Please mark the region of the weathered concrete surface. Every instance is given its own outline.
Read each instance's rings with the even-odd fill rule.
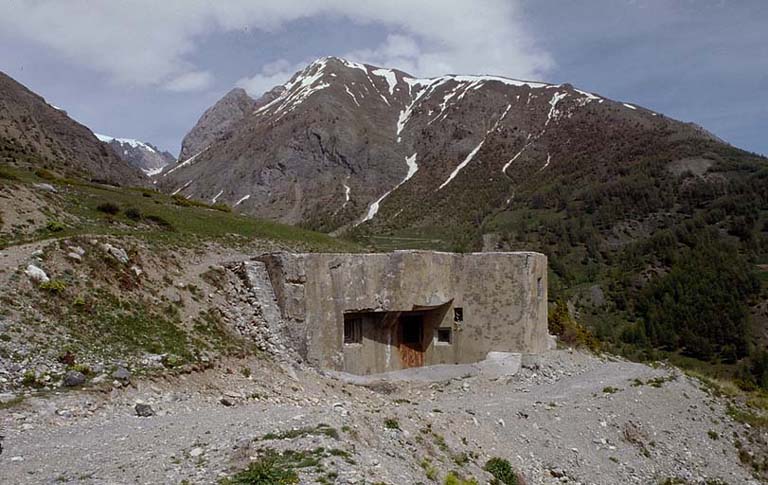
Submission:
[[[290,323],[291,331],[285,337],[309,362],[323,368],[358,374],[367,374],[391,371],[409,367],[404,351],[401,312],[420,312],[419,318],[423,319],[423,334],[420,351],[423,365],[473,363],[485,359],[489,351],[535,353],[547,350],[548,336],[547,329],[546,256],[534,252],[458,254],[422,251],[397,251],[392,253],[368,254],[303,254],[275,253],[256,258],[265,263],[284,319]],[[361,343],[344,344],[344,314],[359,314],[364,318]],[[437,343],[437,328],[451,328],[451,343]],[[463,309],[463,322],[454,322],[454,308]]]

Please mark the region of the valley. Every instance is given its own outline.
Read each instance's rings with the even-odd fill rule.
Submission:
[[[204,483],[515,484],[594,483],[723,484],[764,483],[768,467],[768,158],[731,146],[699,126],[574,87],[488,75],[450,75],[428,78],[336,57],[322,57],[257,98],[236,87],[202,114],[183,140],[179,158],[148,142],[95,133],[10,78],[0,76],[0,483]],[[495,311],[503,298],[542,302],[541,330],[556,337],[555,349],[520,356],[520,365],[499,375],[426,373],[426,380],[398,374],[357,381],[317,366],[301,332],[316,316],[288,316],[322,294],[306,281],[329,275],[327,288],[371,288],[372,282],[339,275],[376,275],[352,256],[414,249],[460,253],[534,251],[546,254],[548,267],[507,292],[466,289],[463,297],[432,289],[430,271],[404,295],[423,292],[429,303],[391,311],[388,289],[350,312],[387,321],[408,312],[448,320],[451,331],[433,336],[436,345],[488,339],[493,325],[463,326],[464,307],[473,297]],[[280,277],[264,255],[279,252],[339,255],[315,274],[289,262]],[[315,331],[316,339],[344,346],[361,344],[345,332],[363,322],[343,309],[342,329]],[[393,281],[406,256],[396,253],[377,279]],[[474,269],[462,261],[447,278],[466,279]],[[510,268],[489,262],[488,282]],[[381,361],[390,367],[392,342],[384,339]],[[530,336],[532,324],[520,316],[515,331]],[[261,263],[267,279],[252,278],[247,267]],[[329,351],[326,361],[339,368],[338,356]],[[512,316],[498,313],[512,333]],[[422,319],[415,340],[426,341]],[[387,335],[406,340],[402,328]]]

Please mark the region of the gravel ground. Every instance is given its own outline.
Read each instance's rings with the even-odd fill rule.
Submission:
[[[402,382],[365,387],[344,383],[310,369],[284,370],[267,360],[229,361],[216,368],[198,373],[133,382],[126,386],[104,383],[102,387],[36,396],[0,413],[4,450],[0,457],[0,482],[11,484],[38,483],[213,483],[243,468],[269,449],[313,452],[317,463],[300,471],[301,483],[442,483],[449,470],[486,484],[491,477],[481,467],[491,457],[507,458],[531,484],[575,483],[592,484],[654,484],[674,477],[698,484],[716,478],[727,484],[758,483],[740,463],[731,437],[743,427],[726,416],[725,403],[708,395],[698,383],[672,368],[652,368],[644,365],[562,350],[527,359],[518,375],[497,379],[475,376],[434,383]],[[149,403],[156,415],[139,418],[134,409],[136,402]]]

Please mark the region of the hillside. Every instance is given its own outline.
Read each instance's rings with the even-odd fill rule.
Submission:
[[[32,92],[5,74],[0,73],[0,161],[21,166],[32,166],[56,171],[63,175],[90,179],[123,185],[141,185],[146,183],[142,174],[121,159],[110,149],[99,141],[88,128],[71,119],[65,112],[48,104],[43,98]]]
[[[615,101],[565,84],[557,85],[488,76],[450,75],[429,79],[336,58],[324,58],[313,62],[278,90],[281,94],[229,126],[228,133],[157,177],[159,188],[203,200],[230,203],[235,210],[327,232],[343,233],[380,249],[417,247],[453,250],[538,250],[550,256],[552,302],[560,299],[614,351],[641,358],[667,357],[715,362],[718,373],[760,381],[767,373],[759,370],[762,343],[768,334],[765,281],[768,252],[768,160],[729,145],[695,124],[681,122],[631,103]],[[696,289],[684,294],[675,289],[696,282]]]
[[[133,139],[121,138],[117,138],[96,133],[95,136],[102,142],[110,146],[118,157],[132,166],[139,169],[148,176],[151,176],[161,172],[164,167],[170,164],[175,163],[176,159],[169,152],[161,150],[152,144]]]

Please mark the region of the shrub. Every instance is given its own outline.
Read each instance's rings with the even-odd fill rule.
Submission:
[[[420,465],[425,472],[428,479],[434,481],[437,479],[438,473],[437,469],[433,466],[431,462],[428,458],[424,458],[421,462]]]
[[[125,216],[130,219],[136,221],[138,221],[142,219],[142,214],[140,210],[132,207],[125,210]]]
[[[64,280],[52,279],[48,281],[41,283],[39,286],[40,289],[56,294],[61,293],[67,288],[67,284]]]
[[[146,215],[145,219],[151,222],[156,224],[164,229],[169,230],[173,230],[173,225],[161,216],[157,215],[151,215]]]
[[[98,205],[96,208],[99,211],[111,215],[115,215],[120,212],[120,208],[117,204],[110,202],[106,202]]]
[[[58,177],[50,171],[42,168],[35,171],[35,175],[43,179],[48,180],[54,180]]]
[[[473,479],[464,479],[460,477],[457,473],[452,471],[453,472],[449,472],[444,481],[444,485],[478,485],[477,481]]]
[[[501,458],[495,457],[488,460],[484,467],[484,470],[490,473],[494,478],[491,482],[492,485],[519,485],[520,481],[517,474],[507,460]]]
[[[184,207],[189,207],[193,205],[194,205],[192,201],[181,195],[177,194],[172,196],[172,197],[174,204]]]
[[[35,371],[29,370],[23,374],[22,379],[22,384],[26,386],[32,386],[37,387],[39,384]]]
[[[396,419],[390,418],[389,418],[384,421],[384,425],[386,429],[392,429],[399,430],[400,428],[399,423]]]
[[[251,463],[248,468],[240,472],[228,479],[222,480],[222,485],[290,485],[299,483],[299,478],[297,474],[283,458],[272,451],[263,457]]]
[[[46,223],[46,229],[51,232],[58,232],[62,231],[66,228],[65,224],[59,221],[55,220],[51,220]]]
[[[550,333],[559,337],[561,341],[573,346],[580,347],[585,347],[594,352],[600,351],[600,343],[596,337],[587,329],[572,318],[568,310],[566,303],[562,301],[558,301],[555,306],[550,312],[548,320],[548,328]]]

